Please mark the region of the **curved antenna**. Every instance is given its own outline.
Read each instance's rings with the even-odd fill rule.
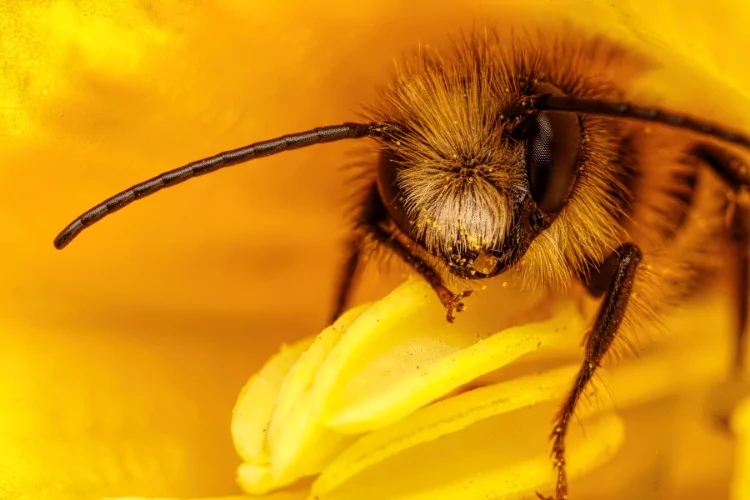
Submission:
[[[302,132],[286,135],[217,154],[213,156],[192,162],[186,165],[163,173],[129,188],[111,197],[83,213],[61,231],[54,241],[54,246],[58,249],[64,248],[82,231],[107,216],[139,199],[143,198],[163,189],[186,181],[191,178],[206,174],[222,168],[242,163],[260,157],[270,156],[284,151],[303,148],[316,144],[381,135],[385,126],[375,123],[364,124],[352,123],[345,123],[341,125],[325,126]]]
[[[658,123],[677,128],[687,129],[693,132],[739,146],[750,151],[750,136],[737,131],[715,125],[706,121],[686,115],[657,108],[637,106],[627,102],[580,98],[560,95],[545,94],[532,101],[529,107],[533,110],[550,110],[576,112],[588,114],[610,116]],[[733,182],[750,188],[750,172],[741,168],[736,168],[730,173],[733,177]]]

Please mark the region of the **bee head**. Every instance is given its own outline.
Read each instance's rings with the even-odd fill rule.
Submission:
[[[549,226],[568,200],[577,176],[581,141],[581,130],[577,114],[557,111],[535,111],[519,117],[485,100],[482,107],[468,99],[446,100],[443,110],[446,116],[437,116],[438,124],[416,123],[413,118],[401,126],[395,126],[384,140],[378,167],[378,190],[390,217],[399,229],[445,263],[453,274],[470,279],[486,278],[503,272],[522,257],[535,237]],[[537,92],[545,94],[561,94],[560,90],[547,83],[537,86]]]
[[[369,109],[369,122],[329,125],[272,138],[199,159],[136,184],[87,209],[65,227],[54,240],[55,248],[63,249],[85,229],[134,202],[169,187],[218,170],[287,151],[344,140],[370,138],[379,142],[381,149],[377,172],[377,187],[390,219],[408,236],[446,264],[454,274],[468,279],[494,276],[516,263],[527,251],[532,241],[550,226],[569,201],[583,161],[595,142],[608,140],[605,129],[590,135],[590,116],[596,116],[660,124],[750,151],[750,138],[745,134],[692,116],[624,101],[617,88],[598,80],[581,79],[575,68],[589,57],[566,49],[565,45],[527,49],[522,45],[509,51],[486,37],[470,39],[456,50],[453,59],[445,60],[437,54],[424,54],[413,64],[407,66],[384,92],[384,105]],[[733,189],[750,187],[750,175],[743,169],[716,170]]]

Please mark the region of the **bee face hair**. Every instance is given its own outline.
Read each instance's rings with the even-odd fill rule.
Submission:
[[[525,104],[540,95],[576,96],[588,99],[618,99],[623,94],[608,81],[586,77],[585,66],[615,59],[620,50],[598,39],[586,45],[534,42],[503,44],[495,37],[470,36],[455,44],[451,56],[443,59],[437,52],[422,52],[399,71],[392,85],[383,91],[379,104],[370,109],[370,118],[376,122],[397,124],[389,134],[381,136],[382,154],[377,180],[379,192],[392,220],[431,254],[438,256],[453,274],[465,278],[491,277],[511,267],[529,251],[547,257],[528,260],[546,264],[529,272],[565,274],[569,260],[578,261],[615,247],[616,233],[591,228],[612,228],[619,217],[623,186],[612,185],[611,160],[615,158],[622,130],[615,119],[557,111],[523,112]],[[563,225],[577,237],[561,242],[564,233],[555,228]],[[552,227],[551,236],[538,240],[538,236]],[[557,265],[551,264],[549,255],[559,257]],[[551,280],[564,281],[567,276],[552,276]],[[565,247],[567,256],[556,250]]]

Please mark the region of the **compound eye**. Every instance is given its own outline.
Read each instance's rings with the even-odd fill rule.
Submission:
[[[548,214],[555,214],[561,210],[570,195],[578,173],[578,162],[581,145],[581,129],[576,113],[557,111],[541,111],[529,118],[523,133],[525,139],[529,182],[532,196],[540,209]],[[548,84],[541,84],[536,94],[562,94],[559,90]]]
[[[378,164],[377,183],[378,190],[382,201],[391,219],[403,233],[411,237],[412,233],[412,227],[403,205],[401,191],[396,182],[399,165],[398,159],[394,154],[387,152],[383,152],[380,156]]]

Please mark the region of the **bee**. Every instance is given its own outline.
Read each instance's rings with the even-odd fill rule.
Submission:
[[[289,150],[349,139],[372,139],[377,156],[366,171],[334,307],[334,319],[345,309],[368,246],[372,241],[396,254],[429,282],[444,306],[449,323],[462,310],[472,282],[511,273],[529,287],[552,288],[574,284],[601,303],[584,340],[584,359],[555,420],[550,442],[557,476],[554,499],[564,500],[568,494],[565,460],[565,438],[578,402],[601,363],[628,325],[658,313],[695,292],[702,279],[723,267],[719,254],[728,249],[739,276],[734,285],[737,302],[737,368],[742,367],[748,311],[750,172],[737,149],[750,150],[749,135],[684,114],[634,103],[627,98],[627,78],[637,78],[644,70],[637,56],[603,38],[504,38],[497,32],[467,35],[454,43],[449,58],[425,49],[397,73],[376,104],[365,109],[365,122],[325,126],[256,143],[195,161],[130,187],[81,214],[54,239],[55,248],[62,249],[84,229],[137,200],[197,176]]]

